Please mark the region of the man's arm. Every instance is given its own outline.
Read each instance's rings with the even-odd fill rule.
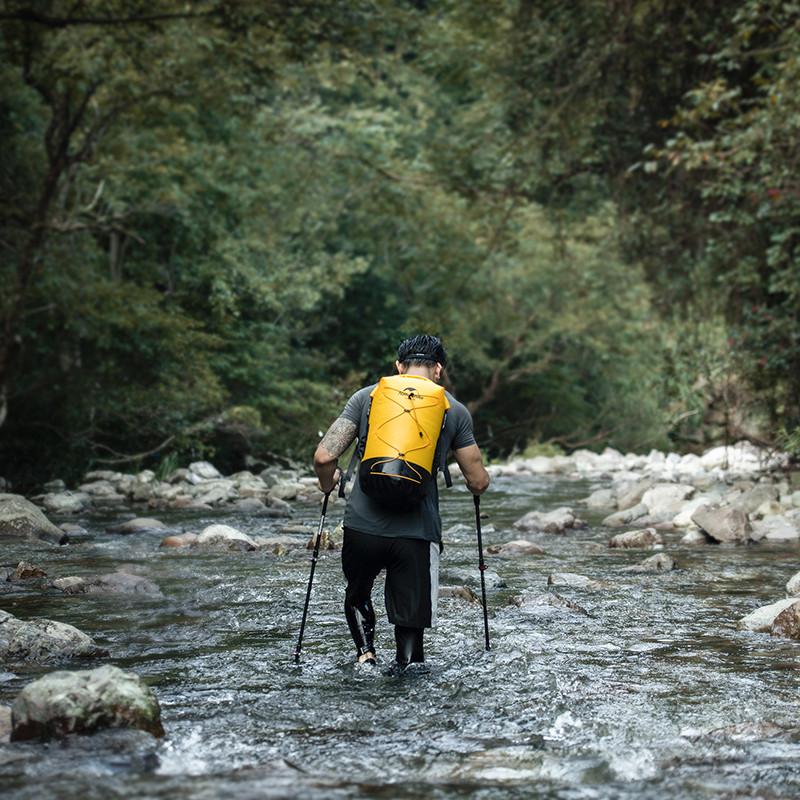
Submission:
[[[337,464],[338,457],[350,446],[356,437],[357,429],[356,423],[343,417],[339,417],[330,427],[321,440],[314,454],[314,469],[323,492],[328,493],[334,489],[339,479]]]
[[[456,461],[465,479],[468,488],[475,495],[479,495],[486,491],[490,482],[489,474],[484,467],[480,450],[476,443],[453,451]]]

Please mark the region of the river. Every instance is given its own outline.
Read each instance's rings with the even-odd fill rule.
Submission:
[[[380,669],[356,666],[342,613],[342,580],[338,553],[326,552],[318,564],[301,665],[292,662],[309,569],[309,553],[222,553],[157,549],[161,534],[121,536],[103,532],[113,517],[81,517],[88,531],[63,548],[6,544],[2,562],[14,566],[22,557],[43,567],[50,577],[105,573],[122,566],[155,580],[166,597],[64,595],[17,586],[0,594],[0,607],[22,618],[43,616],[74,624],[112,652],[109,662],[142,675],[160,698],[166,738],[105,734],[48,744],[0,744],[0,786],[4,800],[123,798],[531,798],[786,798],[800,796],[800,731],[797,708],[800,643],[736,630],[737,618],[784,595],[784,582],[800,568],[798,545],[682,546],[679,533],[666,533],[666,550],[680,565],[672,573],[648,575],[622,571],[652,553],[608,549],[609,530],[600,527],[601,514],[579,510],[578,500],[603,484],[544,477],[498,478],[484,500],[484,545],[519,538],[510,525],[526,511],[571,505],[591,524],[586,529],[536,538],[546,555],[486,560],[506,584],[488,593],[492,650],[484,651],[481,608],[456,598],[441,599],[439,628],[425,637],[430,673],[398,676],[384,674],[393,654],[393,635],[383,613],[381,584],[376,585]],[[476,569],[473,503],[463,489],[441,493],[446,546],[442,567]],[[508,603],[523,590],[547,591],[547,575],[568,570],[611,583],[605,590],[557,589],[589,612],[589,616],[553,610],[533,614]],[[161,517],[166,522],[196,531],[213,522],[225,522],[254,535],[277,533],[283,522],[210,513]],[[47,668],[0,673],[0,703],[10,704],[20,688]],[[315,530],[317,509],[299,506],[294,518]],[[337,524],[343,509],[334,503],[328,519]]]

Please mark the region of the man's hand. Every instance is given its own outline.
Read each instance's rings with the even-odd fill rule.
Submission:
[[[341,471],[337,466],[334,470],[331,478],[332,482],[329,486],[327,481],[323,485],[323,477],[320,475],[318,484],[321,491],[326,494],[332,493],[341,479]]]
[[[327,494],[333,491],[342,476],[337,464],[337,459],[350,445],[356,437],[356,424],[349,420],[340,417],[333,423],[320,442],[315,452],[314,459],[314,469],[319,481],[319,488]]]
[[[454,451],[455,457],[469,490],[476,496],[480,495],[488,488],[490,480],[487,472],[483,465],[481,453],[477,445],[474,444]]]

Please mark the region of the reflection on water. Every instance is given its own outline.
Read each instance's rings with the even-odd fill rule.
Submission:
[[[397,678],[354,663],[342,612],[342,579],[337,553],[325,553],[318,566],[301,666],[291,663],[309,569],[308,553],[194,553],[157,550],[158,534],[122,537],[103,533],[105,520],[83,520],[90,533],[62,549],[5,547],[3,561],[11,564],[23,557],[44,567],[51,577],[106,572],[122,566],[157,581],[165,598],[69,596],[17,587],[1,596],[1,607],[21,617],[44,616],[75,624],[112,652],[111,662],[145,676],[160,698],[167,737],[161,742],[119,731],[59,744],[0,745],[0,784],[4,798],[108,798],[325,797],[543,798],[790,797],[800,795],[800,754],[796,709],[799,644],[735,630],[738,617],[783,595],[783,584],[798,568],[798,548],[791,545],[746,547],[682,546],[678,534],[666,534],[667,548],[682,568],[670,574],[643,575],[621,571],[648,553],[608,549],[598,515],[584,514],[593,525],[564,536],[540,536],[545,556],[487,560],[507,584],[489,595],[492,652],[483,651],[481,608],[452,597],[440,600],[440,627],[426,638],[431,673]],[[591,489],[584,481],[500,479],[481,505],[487,513],[485,544],[519,538],[509,525],[525,511],[575,503]],[[524,589],[546,591],[547,575],[556,571],[577,572],[612,584],[594,591],[558,587],[558,593],[584,607],[589,617],[560,612],[529,613],[507,603]],[[443,567],[475,569],[478,553],[468,532],[474,507],[465,491],[443,492],[445,530],[461,523],[446,539]],[[9,704],[20,688],[44,669],[0,673],[0,702]],[[277,533],[280,521],[215,517],[252,534]],[[391,629],[382,616],[376,641],[386,666],[394,649]],[[182,516],[169,521],[197,530],[211,519]],[[314,529],[316,509],[306,508],[295,515]],[[341,506],[333,506],[329,519],[338,522]]]

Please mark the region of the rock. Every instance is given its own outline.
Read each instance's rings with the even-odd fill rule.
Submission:
[[[794,639],[800,639],[800,599],[796,601],[780,612],[774,619],[770,628],[770,635]]]
[[[67,534],[51,523],[40,509],[20,495],[10,494],[0,494],[0,539],[15,538],[45,541],[56,544],[66,544],[69,539]]]
[[[270,510],[270,516],[279,517],[289,517],[292,513],[292,507],[287,501],[267,495],[266,501]]]
[[[469,603],[475,605],[481,605],[480,599],[471,588],[465,586],[439,585],[439,598],[452,598],[465,600]]]
[[[67,487],[65,482],[61,479],[55,479],[45,483],[42,487],[43,493],[57,493],[65,491]]]
[[[66,594],[79,594],[87,592],[87,581],[81,577],[73,576],[59,578],[53,581],[53,587],[60,590]]]
[[[652,548],[658,546],[663,545],[663,537],[653,528],[645,528],[615,535],[609,542],[609,548]]]
[[[305,538],[301,538],[285,535],[283,536],[253,537],[260,551],[270,552],[275,555],[283,555],[292,550],[306,550],[307,541]]]
[[[167,548],[172,548],[185,547],[193,545],[198,541],[198,535],[194,533],[185,533],[178,535],[171,535],[164,538],[158,547]]]
[[[568,613],[589,616],[588,612],[582,607],[572,601],[562,597],[555,593],[549,592],[538,594],[532,594],[527,592],[511,599],[508,605],[514,605],[527,613],[544,616],[548,616],[554,613]]]
[[[474,588],[480,588],[481,585],[480,570],[476,569],[475,570],[450,567],[441,571],[439,576],[440,584],[462,584]],[[492,590],[505,587],[505,583],[497,572],[488,569],[484,571],[484,577],[485,585],[487,590]]]
[[[163,531],[168,529],[166,525],[158,519],[142,517],[143,518],[135,518],[106,528],[107,532],[128,535],[148,532]]]
[[[528,532],[563,533],[568,529],[584,527],[585,523],[576,517],[570,508],[562,507],[546,513],[534,511],[529,512],[513,524],[515,528]]]
[[[47,577],[47,573],[39,567],[24,561],[21,561],[7,579],[12,582],[29,580],[36,578],[43,578]]]
[[[5,743],[9,741],[12,728],[11,713],[11,706],[0,705],[0,744]]]
[[[101,648],[87,635],[70,625],[46,619],[19,620],[6,612],[0,610],[0,660],[11,663],[48,663],[64,659],[107,656],[109,652]]]
[[[219,505],[238,498],[238,492],[233,481],[226,479],[220,479],[211,481],[205,481],[197,485],[194,489],[194,495],[196,503],[212,506]]]
[[[800,572],[798,572],[788,581],[785,588],[788,596],[800,596]]]
[[[112,573],[95,577],[88,580],[86,592],[92,594],[135,594],[159,597],[163,596],[158,586],[152,581],[144,577],[121,571],[117,571]]]
[[[47,511],[56,514],[68,514],[79,513],[91,504],[91,499],[89,495],[83,492],[64,491],[64,492],[47,494],[43,496],[41,501]]]
[[[640,563],[626,568],[626,572],[649,573],[666,572],[676,569],[676,563],[673,558],[665,553],[660,553],[646,559]]]
[[[769,632],[773,622],[780,613],[792,605],[798,602],[797,598],[786,598],[778,601],[769,605],[760,607],[744,617],[737,622],[737,628],[757,632]]]
[[[794,491],[791,495],[791,502],[794,507],[800,508],[800,490]]]
[[[167,483],[171,484],[190,483],[190,471],[185,468],[179,468],[174,470],[167,476],[166,481]]]
[[[507,543],[490,545],[484,549],[487,555],[497,555],[506,557],[511,556],[536,555],[543,555],[545,551],[537,545],[526,540],[513,540]]]
[[[609,527],[622,527],[632,523],[648,514],[648,508],[642,502],[632,507],[614,513],[603,519],[601,525]]]
[[[115,486],[110,482],[106,480],[101,480],[83,484],[79,487],[79,491],[87,494],[94,499],[105,499],[109,498],[118,499],[122,499],[122,495],[118,494]]]
[[[600,489],[593,492],[583,501],[589,509],[613,509],[617,508],[617,502],[615,494],[612,489]]]
[[[106,665],[94,670],[71,672],[62,671],[49,674],[25,686],[14,702],[12,708],[12,741],[36,739],[43,741],[72,734],[90,734],[106,728],[138,728],[160,738],[164,733],[160,716],[160,707],[154,694],[137,675]]]
[[[695,491],[693,486],[679,484],[659,483],[645,491],[641,501],[648,509],[648,515],[655,517],[661,517],[665,519],[670,519],[679,513],[685,500],[689,499]]]
[[[643,494],[654,485],[654,480],[649,479],[638,479],[621,485],[616,492],[617,496],[617,508],[622,511],[634,508],[642,503]]]
[[[219,479],[223,477],[219,471],[211,464],[205,461],[192,462],[188,467],[189,473],[188,479],[190,483],[199,483],[210,480]]]
[[[62,523],[57,527],[68,535],[84,535],[88,533],[86,529],[79,525],[74,523]]]
[[[730,507],[708,507],[704,506],[697,509],[692,516],[692,521],[713,539],[721,543],[741,543],[746,542],[751,538],[752,529],[745,513],[739,509]]]
[[[781,541],[795,541],[800,539],[800,528],[784,516],[770,516],[760,520],[753,521],[751,526],[752,528],[751,538],[754,540]]]
[[[703,494],[694,497],[683,504],[679,512],[671,520],[674,527],[681,528],[694,527],[692,520],[692,516],[695,511],[702,506],[714,505],[715,499],[711,494]]]
[[[547,583],[548,586],[563,586],[573,588],[591,590],[596,590],[610,588],[610,583],[595,580],[581,574],[568,573],[553,573],[548,576]]]
[[[207,526],[198,536],[194,546],[204,547],[209,546],[220,547],[224,547],[228,549],[242,549],[250,551],[258,549],[254,539],[230,526],[219,524]]]
[[[246,496],[233,502],[233,510],[238,513],[244,514],[250,516],[271,516],[270,509],[265,505],[263,501],[254,496]]]
[[[320,543],[319,548],[321,551],[328,550],[338,550],[341,546],[341,531],[337,537],[336,533],[325,528],[320,535]],[[309,538],[306,543],[306,549],[310,550],[314,550],[317,535],[316,530]]]
[[[102,480],[110,482],[115,484],[122,480],[125,476],[121,473],[108,470],[97,470],[86,473],[83,478],[83,483],[89,483]]]
[[[269,489],[268,494],[270,505],[274,499],[287,501],[297,499],[299,493],[304,493],[305,487],[297,481],[293,483],[280,483],[276,484]]]
[[[707,544],[714,542],[715,541],[700,529],[695,529],[687,532],[681,539],[681,543],[690,545]]]

